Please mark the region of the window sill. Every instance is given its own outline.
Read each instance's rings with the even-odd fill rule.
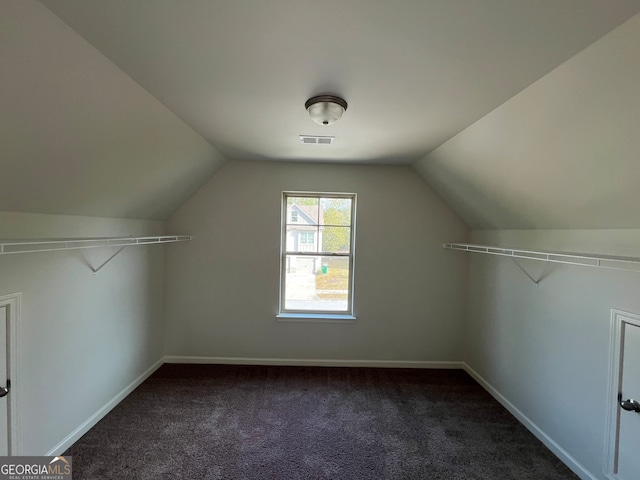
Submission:
[[[341,314],[312,313],[308,314],[302,313],[282,313],[277,315],[276,316],[276,320],[282,322],[312,322],[335,323],[355,323],[356,317],[351,315]]]

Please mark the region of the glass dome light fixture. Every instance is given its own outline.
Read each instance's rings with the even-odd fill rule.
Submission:
[[[338,121],[346,110],[348,106],[347,102],[343,99],[339,97],[331,95],[320,95],[311,98],[305,102],[305,107],[313,121],[320,125],[331,125]]]

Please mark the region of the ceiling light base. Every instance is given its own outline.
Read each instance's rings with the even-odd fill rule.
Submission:
[[[313,121],[318,124],[326,126],[331,125],[338,121],[346,110],[348,106],[347,102],[343,99],[339,97],[331,95],[319,95],[311,98],[305,102],[305,107]]]

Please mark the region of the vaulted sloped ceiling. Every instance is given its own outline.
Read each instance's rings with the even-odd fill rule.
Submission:
[[[630,98],[637,79],[637,17],[601,40],[597,40],[640,11],[640,0],[433,0],[269,0],[0,0],[0,210],[142,218],[166,218],[228,159],[247,159],[325,162],[412,164],[473,228],[599,227],[640,225],[627,207],[634,202],[632,159],[638,159],[632,124],[637,125],[637,99]],[[343,96],[350,105],[342,121],[327,128],[312,123],[303,108],[305,99],[324,92]],[[335,145],[300,145],[298,134],[336,136]]]
[[[41,4],[35,1],[1,0],[0,5],[0,210],[130,218],[163,219],[186,200],[222,164],[223,158],[210,144]]]
[[[472,229],[575,229],[640,228],[640,13],[578,54],[416,163],[415,167],[431,185],[462,217]]]
[[[366,163],[412,163],[538,79],[640,10],[640,0],[199,0],[41,0],[49,8],[229,158]],[[303,107],[309,96],[330,92],[343,96],[350,105],[342,121],[325,128],[311,122]],[[299,134],[336,136],[334,146],[300,145]]]

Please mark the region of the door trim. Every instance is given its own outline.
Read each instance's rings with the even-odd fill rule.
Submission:
[[[621,389],[622,376],[621,365],[623,358],[622,344],[624,331],[624,323],[640,327],[640,315],[615,309],[611,309],[609,373],[607,404],[607,421],[605,445],[605,457],[604,472],[606,477],[612,480],[619,480],[617,463],[619,425],[620,419],[620,408],[618,400],[618,395]]]
[[[9,455],[14,456],[21,455],[22,450],[21,421],[19,406],[22,405],[21,398],[22,396],[20,366],[21,368],[19,341],[20,337],[22,297],[21,293],[14,293],[0,296],[0,307],[6,307],[8,328],[7,337],[8,342],[7,377],[11,379],[11,392],[7,397],[8,401],[9,421]]]

